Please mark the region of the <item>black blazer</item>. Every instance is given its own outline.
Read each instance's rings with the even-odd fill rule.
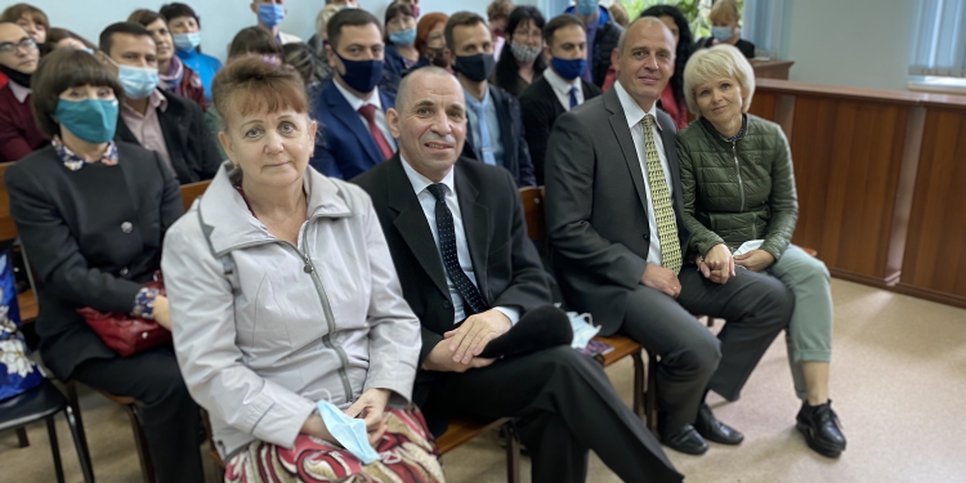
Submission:
[[[34,152],[8,169],[5,180],[10,197],[11,212],[25,250],[37,275],[39,311],[36,327],[45,364],[61,379],[69,378],[75,367],[87,359],[116,357],[74,310],[87,305],[103,311],[130,313],[137,293],[159,266],[164,232],[181,214],[183,209],[177,181],[157,154],[135,145],[118,142],[119,165],[112,167],[88,165],[75,172],[67,170],[51,146]]]
[[[174,94],[160,90],[168,102],[166,110],[158,109],[157,113],[168,152],[179,182],[182,184],[211,179],[220,167],[222,160],[213,136],[205,125],[203,114],[197,104]],[[120,115],[115,140],[141,145]]]
[[[537,185],[544,185],[544,166],[548,140],[553,126],[559,116],[567,112],[560,103],[551,85],[542,75],[528,87],[521,95],[519,100],[522,113],[525,136],[531,157]],[[599,87],[580,79],[585,102],[601,94]]]
[[[533,186],[536,182],[534,175],[533,165],[524,135],[524,129],[519,101],[506,91],[488,83],[489,94],[496,110],[498,120],[500,127],[500,134],[504,149],[503,167],[507,169],[513,176],[518,186]],[[464,157],[475,159],[482,162],[475,148],[472,143],[471,136],[468,135],[462,153]],[[467,132],[473,132],[471,124],[467,121]]]
[[[644,272],[651,236],[647,219],[650,202],[645,194],[644,177],[624,112],[615,88],[559,117],[550,137],[546,163],[546,213],[554,266],[564,298],[573,310],[591,312],[595,321],[603,326],[603,334],[608,335],[616,331],[623,321],[627,293],[637,287]],[[676,130],[672,119],[660,109],[656,112],[671,177],[670,184],[682,253],[687,253],[688,235],[681,217],[683,210],[680,175],[675,149]]]
[[[490,306],[510,306],[518,308],[524,314],[531,309],[548,304],[551,300],[548,275],[543,269],[535,248],[528,236],[524,217],[514,181],[505,170],[462,158],[456,162],[454,185],[458,198],[470,253],[480,291]],[[433,347],[444,338],[442,334],[454,327],[454,314],[442,261],[425,216],[397,155],[352,180],[368,192],[378,215],[407,301],[422,324],[422,347],[419,360],[420,366]]]

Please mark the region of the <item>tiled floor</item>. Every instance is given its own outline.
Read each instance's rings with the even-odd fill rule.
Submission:
[[[794,427],[794,417],[799,405],[793,394],[782,340],[773,345],[750,380],[740,401],[729,405],[714,399],[717,416],[745,432],[746,441],[736,448],[713,444],[706,456],[694,457],[668,451],[670,458],[691,482],[966,482],[966,338],[966,311],[835,279],[833,286],[836,315],[832,397],[849,439],[848,449],[838,461],[824,458],[808,449]],[[98,482],[138,482],[140,474],[127,417],[121,409],[96,394],[84,394],[81,401]],[[17,449],[14,432],[0,433],[0,481],[47,482],[54,479],[44,425],[30,426],[31,448]],[[486,435],[452,452],[443,459],[449,482],[463,483],[505,481],[504,457],[494,435]],[[65,424],[61,423],[59,436],[69,482],[80,482],[81,476]],[[630,402],[631,366],[627,361],[607,370],[625,400]],[[588,482],[618,482],[617,478],[592,455]],[[529,467],[525,458],[522,469],[524,481],[529,481]]]

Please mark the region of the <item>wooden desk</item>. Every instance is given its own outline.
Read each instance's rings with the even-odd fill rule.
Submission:
[[[750,61],[755,73],[756,79],[766,78],[775,79],[781,79],[785,80],[789,79],[789,71],[794,62],[789,60],[753,60]]]

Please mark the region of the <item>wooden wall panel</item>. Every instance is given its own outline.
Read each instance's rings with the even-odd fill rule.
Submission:
[[[919,167],[915,185],[901,280],[896,289],[904,292],[966,307],[966,195],[963,183],[966,178],[966,109],[937,106],[928,106],[926,116],[923,140],[919,158]]]

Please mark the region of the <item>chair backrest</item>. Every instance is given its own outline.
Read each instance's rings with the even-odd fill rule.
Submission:
[[[13,165],[13,162],[4,162],[0,164],[0,241],[12,240],[17,238],[17,231],[16,226],[10,214],[10,205],[9,198],[5,182],[5,173],[8,168]]]
[[[540,253],[545,253],[548,246],[548,239],[546,225],[544,216],[544,187],[540,186],[536,187],[526,187],[518,189],[528,229],[528,236],[534,243]]]
[[[185,211],[187,211],[196,198],[202,195],[210,183],[210,180],[205,180],[192,183],[182,184],[180,189]]]

